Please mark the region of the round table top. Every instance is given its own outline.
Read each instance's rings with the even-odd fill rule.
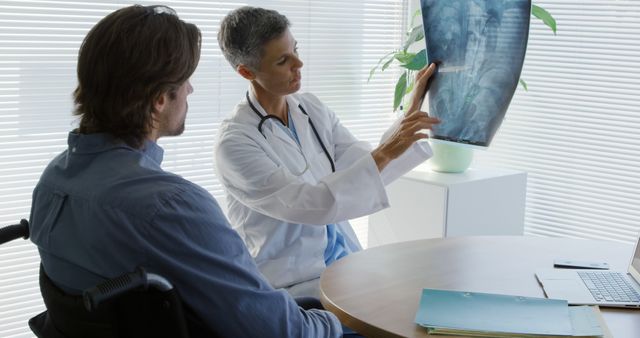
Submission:
[[[626,271],[634,246],[613,242],[559,238],[516,236],[475,236],[411,241],[372,248],[348,256],[334,263],[325,270],[320,279],[321,299],[324,306],[338,316],[342,323],[368,337],[427,337],[426,330],[414,323],[422,289],[429,288],[517,295],[532,297],[544,297],[544,291],[535,278],[535,270],[553,267],[554,258],[607,261],[613,270]],[[640,310],[601,308],[603,316],[613,336],[617,338],[640,337]]]

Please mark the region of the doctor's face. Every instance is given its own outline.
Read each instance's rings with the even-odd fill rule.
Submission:
[[[266,43],[263,47],[263,56],[259,68],[255,73],[255,77],[254,82],[268,92],[276,96],[282,96],[297,92],[301,86],[301,74],[300,70],[304,63],[299,59],[297,51],[297,42],[288,29],[280,36]]]

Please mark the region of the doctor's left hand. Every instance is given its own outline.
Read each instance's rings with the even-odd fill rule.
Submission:
[[[428,89],[427,87],[430,77],[436,72],[436,65],[433,63],[418,72],[416,78],[413,98],[405,116],[399,126],[391,136],[384,141],[375,149],[370,153],[378,167],[378,171],[382,171],[389,163],[401,155],[418,140],[424,139],[430,137],[421,130],[430,129],[435,124],[440,123],[440,120],[420,110],[425,95]]]
[[[412,100],[410,105],[406,111],[406,115],[410,115],[415,113],[420,112],[425,96],[428,90],[427,86],[429,79],[435,74],[437,65],[434,63],[432,63],[420,70],[415,76],[413,95]]]
[[[415,82],[414,95],[412,102],[407,113],[394,133],[376,148],[371,153],[380,172],[393,160],[401,155],[418,140],[428,138],[428,134],[420,131],[427,129],[431,129],[434,124],[440,123],[439,119],[431,117],[425,112],[420,110],[427,88],[429,78],[435,73],[436,65],[432,63],[417,73]]]

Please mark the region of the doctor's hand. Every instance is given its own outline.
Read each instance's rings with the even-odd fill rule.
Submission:
[[[406,111],[408,113],[405,115],[410,115],[417,112],[420,112],[425,96],[428,90],[429,80],[433,75],[436,71],[436,63],[432,63],[426,67],[422,69],[415,75],[413,95],[412,101],[410,105]]]
[[[427,67],[423,68],[416,74],[415,83],[413,91],[413,98],[405,116],[399,126],[394,133],[375,149],[371,153],[375,162],[378,167],[378,171],[382,171],[389,163],[401,155],[418,140],[424,139],[430,136],[422,131],[430,128],[435,124],[441,123],[439,119],[430,116],[426,113],[420,110],[425,95],[428,89],[429,79],[436,71],[436,64],[432,63]]]
[[[425,112],[420,110],[425,95],[428,89],[427,87],[429,78],[435,73],[436,65],[433,63],[424,68],[416,74],[413,99],[407,113],[394,133],[376,148],[371,153],[380,172],[393,160],[401,155],[418,140],[428,138],[428,134],[420,131],[426,130],[430,130],[434,124],[440,123],[439,119],[431,117]]]
[[[418,140],[429,138],[428,134],[420,131],[430,129],[435,124],[441,123],[439,119],[428,116],[427,112],[418,111],[404,117],[399,126],[391,136],[384,141],[375,149],[371,153],[380,172],[393,160],[401,155]]]

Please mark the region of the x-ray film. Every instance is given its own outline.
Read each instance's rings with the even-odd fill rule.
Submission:
[[[531,0],[421,0],[421,5],[428,63],[437,62],[438,70],[431,83],[429,93],[429,115],[440,118],[441,124],[434,126],[431,138],[485,147],[489,145],[502,121],[519,81],[526,50],[531,12]]]

